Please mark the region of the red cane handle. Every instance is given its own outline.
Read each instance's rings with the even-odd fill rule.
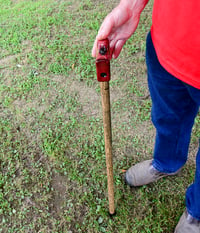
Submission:
[[[107,39],[103,40],[99,40],[97,43],[97,49],[96,64],[97,80],[100,82],[105,82],[110,80],[110,55],[109,40]]]

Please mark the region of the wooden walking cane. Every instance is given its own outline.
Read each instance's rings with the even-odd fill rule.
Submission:
[[[102,100],[103,122],[104,128],[105,150],[106,155],[107,177],[108,195],[109,207],[109,211],[110,215],[114,215],[115,214],[114,193],[114,185],[113,172],[112,151],[112,142],[111,121],[110,100],[109,84],[110,76],[110,58],[109,43],[108,39],[104,39],[106,40],[101,40],[97,42],[97,52],[96,63],[97,79],[100,83]]]

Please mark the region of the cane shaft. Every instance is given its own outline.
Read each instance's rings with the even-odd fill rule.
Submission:
[[[114,187],[113,170],[112,151],[112,140],[111,121],[110,101],[109,82],[100,82],[101,89],[102,103],[103,118],[104,132],[105,145],[106,161],[107,170],[108,188],[108,192],[109,210],[110,214],[114,214],[115,212],[114,199]]]

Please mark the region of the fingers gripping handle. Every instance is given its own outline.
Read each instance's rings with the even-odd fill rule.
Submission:
[[[97,43],[97,51],[96,60],[96,64],[97,80],[100,82],[105,82],[110,80],[110,57],[109,40],[107,39],[103,40],[99,40]]]

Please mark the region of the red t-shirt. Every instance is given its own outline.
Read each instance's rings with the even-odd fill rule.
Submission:
[[[170,73],[174,76],[183,81],[199,89],[200,89],[200,0],[154,0],[154,6],[153,10],[152,23],[151,34],[154,46],[159,60],[162,66]]]

